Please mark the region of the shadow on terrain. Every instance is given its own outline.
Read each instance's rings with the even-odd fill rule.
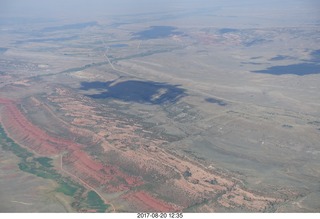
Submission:
[[[25,43],[42,42],[62,42],[70,40],[78,39],[78,36],[73,36],[69,37],[65,37],[49,38],[40,38],[36,39],[22,40],[16,41],[17,44]]]
[[[114,48],[121,48],[128,47],[128,44],[112,44],[114,45],[110,45],[109,47]]]
[[[271,42],[271,40],[269,40],[257,38],[257,39],[250,40],[246,42],[243,43],[244,46],[249,47],[262,44],[264,43]]]
[[[1,54],[7,51],[9,49],[0,47],[0,54]]]
[[[305,75],[316,74],[320,74],[320,63],[319,65],[320,59],[320,50],[313,50],[310,54],[311,59],[307,60],[302,60],[306,62],[300,63],[287,65],[279,66],[273,66],[263,70],[251,71],[255,73],[260,73],[276,75],[281,75],[290,74],[302,76]],[[279,55],[269,60],[272,61],[276,61],[286,59],[291,57]]]
[[[268,68],[264,70],[252,71],[255,73],[262,73],[266,74],[279,75],[292,74],[301,76],[305,75],[314,74],[319,74],[320,72],[320,66],[319,64],[311,63],[301,63],[297,64],[293,64],[284,66],[273,66]]]
[[[256,65],[261,65],[265,63],[251,62],[241,62],[241,64],[245,64]]]
[[[310,53],[311,58],[312,57],[310,61],[319,63],[320,61],[320,48],[319,50],[315,50]]]
[[[289,59],[291,59],[291,57],[287,56],[279,55],[274,57],[270,59],[268,60],[270,61],[279,61]]]
[[[313,50],[310,54],[310,59],[308,60],[304,60],[305,62],[304,63],[300,63],[288,65],[285,65],[273,66],[263,70],[253,71],[255,73],[259,73],[277,75],[283,75],[288,74],[299,75],[299,76],[315,74],[320,74],[320,63],[319,65],[320,59],[320,49],[318,50]],[[271,59],[270,61],[274,61],[281,60],[288,58],[287,56],[283,56],[279,55]]]
[[[137,32],[132,34],[133,36],[132,40],[133,39],[137,39],[141,40],[154,39],[165,38],[174,35],[181,35],[182,33],[183,32],[174,31],[178,28],[170,26],[169,26],[151,26],[149,29]]]
[[[101,93],[86,95],[95,99],[104,99],[109,98],[116,99],[128,102],[134,102],[148,104],[152,104],[159,105],[165,103],[174,103],[181,99],[182,97],[186,96],[185,89],[179,87],[179,85],[172,85],[165,83],[152,82],[148,81],[143,81],[129,80],[116,83],[115,81],[103,82],[99,81],[89,82],[81,82],[80,90],[95,90]]]
[[[228,28],[221,28],[223,29],[219,29],[219,33],[221,34],[230,33],[238,32],[239,30],[238,29]]]
[[[92,22],[80,23],[64,25],[60,26],[47,27],[42,29],[41,31],[44,32],[50,32],[54,31],[67,30],[82,29],[87,27],[96,26],[98,23],[95,21]]]
[[[228,104],[223,101],[218,99],[212,98],[207,98],[204,100],[210,103],[218,104],[220,106],[225,106]]]

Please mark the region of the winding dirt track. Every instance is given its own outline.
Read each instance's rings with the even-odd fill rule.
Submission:
[[[8,99],[0,98],[0,104],[5,105],[2,109],[1,117],[0,121],[5,129],[8,135],[19,144],[31,150],[36,154],[40,156],[53,156],[61,153],[60,164],[61,171],[77,180],[87,188],[96,192],[104,202],[112,207],[112,211],[115,212],[116,210],[113,204],[106,200],[100,193],[81,178],[63,168],[63,152],[69,152],[77,159],[77,163],[80,169],[76,173],[80,172],[84,169],[93,174],[84,173],[90,176],[86,178],[89,182],[91,177],[95,177],[102,178],[106,176],[99,176],[103,173],[99,172],[103,168],[103,165],[93,160],[81,150],[83,146],[67,140],[49,136],[46,132],[35,126],[27,120],[17,107],[14,101]],[[115,169],[114,173],[119,173],[125,180],[127,176],[116,169]],[[134,185],[136,181],[128,176],[128,181],[132,181]]]
[[[283,200],[268,197],[256,194],[237,185],[239,181],[229,176],[224,176],[214,171],[210,171],[205,167],[186,158],[182,158],[178,156],[170,154],[158,147],[157,144],[150,140],[142,141],[141,145],[148,145],[135,150],[127,150],[123,153],[120,149],[133,143],[130,141],[122,141],[124,139],[131,139],[140,137],[131,134],[135,131],[128,126],[123,127],[123,136],[117,132],[121,131],[117,123],[106,122],[111,128],[117,130],[111,134],[112,139],[120,139],[120,141],[115,141],[113,149],[119,148],[121,155],[118,160],[113,163],[107,160],[101,161],[95,159],[85,151],[86,146],[69,140],[51,136],[43,130],[31,123],[19,109],[17,105],[14,101],[8,99],[0,98],[1,122],[8,135],[17,143],[42,156],[55,157],[60,156],[60,163],[56,166],[62,172],[70,176],[88,189],[95,191],[106,204],[112,206],[112,212],[116,212],[115,206],[100,194],[104,192],[108,193],[127,192],[125,196],[117,197],[122,201],[126,200],[137,209],[141,211],[160,212],[170,212],[179,211],[205,198],[209,199],[215,196],[219,205],[229,208],[233,208],[233,206],[240,206],[253,211],[261,211],[273,203],[283,202]],[[176,188],[182,193],[172,193],[167,195],[176,197],[176,194],[180,195],[176,205],[171,203],[166,202],[157,197],[157,193],[152,194],[138,189],[134,189],[146,183],[138,174],[134,175],[128,175],[119,168],[119,164],[132,165],[143,174],[155,171],[160,175],[169,176],[178,174],[180,178],[172,179],[168,180],[167,186]],[[182,174],[188,169],[192,173],[192,177],[185,179]],[[214,178],[217,183],[207,183]],[[100,193],[94,188],[99,188]]]
[[[91,190],[92,190],[97,193],[100,197],[105,203],[106,204],[111,206],[112,208],[112,212],[116,212],[116,210],[113,204],[105,199],[98,191],[85,182],[81,179],[75,175],[69,172],[63,168],[63,152],[60,157],[60,163],[61,171],[68,175],[72,176],[75,179],[79,181],[86,187]]]

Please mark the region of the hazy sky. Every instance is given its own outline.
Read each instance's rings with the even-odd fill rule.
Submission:
[[[139,13],[151,11],[158,11],[171,10],[170,7],[175,4],[171,4],[175,0],[162,0],[158,1],[154,0],[49,0],[0,0],[0,10],[1,14],[14,14],[15,16],[24,14],[25,15],[30,15],[50,17],[67,16],[91,16],[98,16],[112,14],[124,14]],[[181,2],[180,0],[175,2]]]
[[[193,10],[198,8],[211,9],[209,8],[223,7],[233,13],[246,13],[257,12],[266,13],[266,9],[278,11],[283,11],[285,17],[290,15],[294,16],[310,16],[314,19],[319,19],[320,9],[320,0],[0,0],[0,17],[6,16],[9,17],[23,17],[54,18],[56,19],[69,17],[69,18],[94,19],[95,17],[117,15],[123,15],[130,14],[165,12],[189,10]],[[303,15],[300,11],[304,11]],[[273,16],[271,12],[269,16]]]

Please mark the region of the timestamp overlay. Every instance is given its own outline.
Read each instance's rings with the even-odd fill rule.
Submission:
[[[137,213],[137,218],[183,218],[183,213],[179,212],[175,212],[177,213]]]
[[[268,213],[188,213],[176,212],[172,213],[156,212],[142,212],[138,213],[87,213],[83,214],[75,213],[77,214],[63,213],[59,214],[59,217],[63,218],[74,219],[121,219],[150,218],[173,218],[196,219],[217,219],[224,218],[247,219],[255,219],[257,218],[261,219],[270,218],[274,219],[283,218],[287,218],[288,215],[290,219],[291,218],[298,218],[298,216],[303,215],[305,216],[307,214],[303,214],[291,213],[276,214]],[[45,216],[46,219],[56,219],[57,214],[45,213],[34,213],[32,216],[33,219],[41,219]],[[307,216],[308,219],[314,219],[319,218],[319,213],[309,213]],[[13,218],[26,218],[28,214],[22,213],[20,214],[15,214]],[[7,219],[12,219],[12,214],[2,213],[1,218]]]

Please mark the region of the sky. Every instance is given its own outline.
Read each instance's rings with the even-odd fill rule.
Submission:
[[[87,20],[98,18],[102,16],[125,15],[129,15],[143,13],[172,12],[177,11],[215,8],[219,7],[224,9],[227,13],[242,14],[240,15],[260,12],[266,16],[272,16],[273,11],[283,13],[283,18],[290,17],[297,19],[297,15],[301,19],[309,19],[320,22],[320,0],[0,0],[0,17],[28,17],[54,19],[69,18]]]

